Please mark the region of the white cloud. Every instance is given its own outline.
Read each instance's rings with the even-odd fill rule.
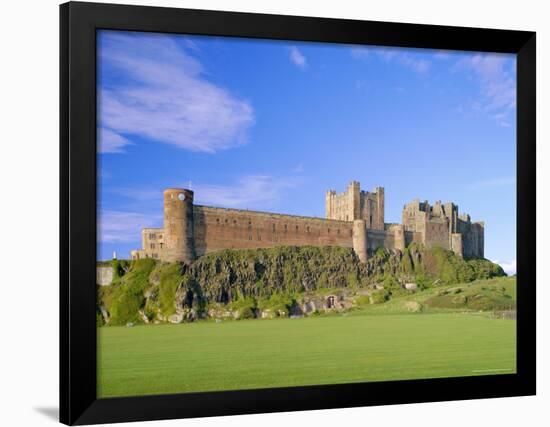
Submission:
[[[277,178],[266,175],[249,175],[241,178],[233,185],[221,185],[203,184],[199,183],[193,186],[196,202],[200,204],[219,206],[223,207],[253,209],[261,210],[268,208],[283,198],[285,190],[296,185],[296,180],[291,178]]]
[[[419,74],[425,74],[429,70],[430,66],[430,62],[424,59],[415,57],[415,54],[399,49],[391,48],[377,48],[373,50],[377,53],[376,54],[388,62],[394,61],[413,70],[415,72]]]
[[[131,141],[124,137],[110,130],[103,127],[99,127],[97,135],[98,143],[98,152],[103,153],[120,153],[124,152],[124,147],[131,144]]]
[[[301,162],[297,164],[292,171],[295,173],[303,173],[304,171],[304,166],[303,162]]]
[[[132,242],[139,241],[141,237],[141,229],[149,227],[162,227],[162,215],[149,215],[142,213],[111,210],[101,210],[98,219],[98,241],[112,243]]]
[[[364,46],[362,47],[351,47],[351,56],[357,59],[364,59],[368,57],[372,54],[374,54],[386,62],[394,62],[410,69],[418,74],[426,74],[429,70],[431,64],[428,60],[418,57],[416,52],[410,50],[399,48],[371,47]]]
[[[500,265],[506,273],[506,274],[511,275],[515,275],[517,272],[516,263],[516,259],[509,261],[500,261],[496,260],[491,262],[493,262]]]
[[[146,188],[118,187],[110,187],[108,190],[109,193],[114,194],[118,196],[124,197],[138,202],[147,202],[155,200],[162,201],[163,197],[163,189]]]
[[[482,190],[498,188],[503,187],[511,187],[515,186],[516,182],[516,177],[501,177],[499,178],[494,178],[476,182],[469,187],[469,189],[474,190]]]
[[[358,46],[356,47],[352,47],[351,50],[351,56],[357,59],[362,59],[368,57],[370,49],[368,47],[362,46]]]
[[[289,55],[291,62],[292,62],[298,67],[302,69],[308,68],[307,67],[307,60],[306,58],[300,51],[296,46],[291,46]]]
[[[514,73],[515,65],[515,61],[510,55],[491,53],[476,53],[478,54],[464,56],[452,67],[456,70],[470,72],[479,82],[481,98],[472,104],[473,108],[478,109],[486,113],[501,126],[508,127],[513,118],[512,113],[515,113],[516,101],[516,79]]]
[[[122,152],[133,136],[142,137],[192,151],[212,152],[247,143],[247,131],[254,121],[253,109],[249,102],[239,98],[224,88],[207,81],[201,63],[186,52],[183,47],[190,44],[183,36],[168,36],[157,34],[138,35],[109,33],[104,36],[100,50],[101,65],[113,67],[122,83],[113,85],[106,82],[99,94],[99,134],[103,136],[99,145],[101,152]],[[176,37],[183,37],[179,44]]]
[[[210,205],[220,207],[263,210],[272,206],[283,198],[285,190],[297,186],[300,180],[293,177],[280,178],[267,175],[248,175],[240,178],[233,184],[221,185],[205,183],[192,183],[191,188],[195,194],[195,204]],[[163,195],[163,188],[110,188],[109,192],[137,202],[133,205],[137,211],[141,207],[151,207],[151,203],[157,203],[161,208]],[[180,183],[180,187],[189,188],[189,182]]]

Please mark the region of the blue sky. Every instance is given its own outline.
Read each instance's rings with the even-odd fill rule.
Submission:
[[[162,190],[167,187],[192,187],[197,204],[241,208],[324,217],[324,194],[327,189],[343,191],[350,180],[360,180],[363,190],[383,186],[386,191],[386,222],[401,222],[401,207],[412,199],[454,201],[461,211],[486,222],[486,257],[499,262],[513,272],[516,258],[515,205],[516,72],[514,55],[491,54],[193,36],[103,31],[98,34],[98,211],[99,217],[98,258],[109,259],[116,250],[120,258],[129,257],[129,250],[140,247],[140,228],[148,226],[162,226]]]

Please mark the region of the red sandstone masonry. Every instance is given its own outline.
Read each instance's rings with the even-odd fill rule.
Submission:
[[[284,245],[295,246],[311,245],[316,246],[331,246],[352,247],[352,223],[350,222],[263,212],[202,206],[194,205],[195,229],[195,249],[198,256],[218,250],[231,248],[236,249],[265,248]]]
[[[414,201],[403,207],[403,224],[384,224],[384,189],[378,186],[373,193],[361,191],[359,183],[354,181],[348,187],[346,192],[339,194],[331,190],[326,193],[326,212],[328,219],[284,214],[193,205],[194,193],[190,190],[176,188],[164,190],[164,228],[150,228],[142,230],[142,249],[132,251],[132,258],[156,258],[166,261],[181,261],[189,263],[198,256],[224,249],[244,249],[267,248],[275,246],[335,246],[353,248],[364,263],[369,252],[381,247],[390,250],[402,250],[412,242],[418,242],[430,247],[437,246],[452,250],[459,255],[469,257],[484,257],[484,222],[472,223],[468,214],[458,215],[458,206],[451,203],[443,204],[438,200],[433,207],[427,202]],[[355,229],[362,234],[354,236],[354,221],[360,221],[363,226]]]

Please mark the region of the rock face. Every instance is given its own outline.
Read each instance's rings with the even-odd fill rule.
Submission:
[[[107,324],[174,322],[188,322],[207,317],[222,319],[264,318],[314,315],[318,313],[346,311],[354,307],[356,298],[377,303],[385,302],[394,292],[413,291],[418,287],[457,283],[503,275],[501,268],[486,260],[465,260],[448,251],[437,249],[426,250],[412,244],[403,251],[392,252],[380,249],[370,253],[367,263],[361,263],[351,248],[331,247],[279,247],[249,250],[224,250],[201,257],[189,265],[176,263],[163,263],[148,259],[134,261],[131,267],[116,278],[111,286],[100,286],[98,290],[98,308]],[[100,281],[105,285],[113,275],[113,268],[109,266]]]
[[[408,283],[404,284],[405,289],[410,290],[412,291],[417,290],[418,287],[416,283]]]
[[[96,284],[100,286],[107,286],[111,284],[113,280],[114,274],[113,267],[110,265],[98,265],[96,268]]]

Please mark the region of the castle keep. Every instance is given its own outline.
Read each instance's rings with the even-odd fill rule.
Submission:
[[[361,191],[359,182],[350,182],[346,191],[339,194],[332,190],[327,191],[325,196],[326,218],[309,217],[195,205],[193,190],[173,188],[164,190],[164,228],[146,228],[142,230],[142,249],[131,251],[131,259],[153,258],[171,262],[178,261],[188,263],[205,254],[224,249],[253,249],[284,245],[293,246],[337,246],[353,248],[360,260],[366,262],[370,253],[380,247],[393,251],[403,251],[410,242],[420,243],[429,248],[437,246],[454,251],[457,255],[469,258],[484,258],[484,222],[472,222],[469,215],[459,214],[457,205],[438,201],[432,206],[426,201],[416,200],[404,206],[402,224],[389,224],[384,221],[384,188],[378,186],[373,192]]]

